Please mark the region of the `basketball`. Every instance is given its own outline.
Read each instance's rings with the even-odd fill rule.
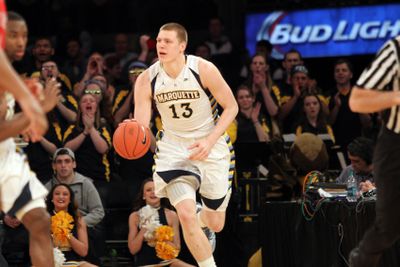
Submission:
[[[143,156],[148,150],[150,146],[151,140],[151,134],[149,128],[142,125],[135,120],[125,120],[119,124],[113,135],[113,145],[116,152],[123,158],[130,160],[139,158]]]

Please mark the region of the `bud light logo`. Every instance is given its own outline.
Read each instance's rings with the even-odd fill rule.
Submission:
[[[255,43],[259,40],[269,40],[273,46],[272,56],[276,58],[282,58],[285,52],[293,48],[299,50],[304,57],[346,56],[364,54],[374,54],[385,41],[400,34],[400,4],[389,5],[339,8],[333,9],[306,10],[302,11],[286,12],[281,11],[270,13],[248,15],[246,19],[246,46],[252,55],[255,50]]]

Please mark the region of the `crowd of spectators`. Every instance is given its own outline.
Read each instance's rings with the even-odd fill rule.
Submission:
[[[117,156],[112,147],[112,133],[122,120],[132,117],[133,105],[133,89],[137,76],[156,60],[155,41],[147,35],[137,37],[140,49],[132,52],[131,37],[126,33],[116,33],[114,41],[114,51],[101,52],[85,50],[84,40],[74,37],[65,42],[66,50],[61,53],[55,49],[60,41],[48,36],[38,36],[25,58],[14,64],[19,73],[25,77],[35,77],[44,84],[54,78],[61,86],[61,97],[55,108],[48,114],[49,130],[39,143],[30,143],[24,148],[31,167],[49,190],[56,184],[67,184],[72,190],[84,223],[87,227],[89,250],[79,256],[88,256],[91,263],[98,264],[99,252],[94,250],[90,245],[102,243],[99,229],[108,204],[121,192],[113,192],[110,184],[117,181],[126,183],[128,199],[125,208],[129,208],[134,197],[139,192],[142,181],[151,176],[152,152],[137,160],[127,160]],[[380,121],[379,114],[360,114],[350,111],[348,101],[352,86],[352,63],[347,59],[339,59],[330,68],[336,83],[324,91],[318,84],[318,73],[311,76],[307,67],[307,60],[303,59],[299,51],[293,49],[288,51],[281,62],[270,57],[271,46],[267,40],[258,41],[255,56],[238,56],[229,38],[224,32],[223,22],[218,18],[211,18],[208,25],[209,37],[193,47],[193,53],[215,63],[229,83],[236,96],[240,111],[235,121],[229,129],[229,135],[236,144],[283,142],[282,135],[292,133],[299,135],[306,132],[314,134],[329,134],[333,142],[350,158],[352,168],[357,172],[354,157],[365,158],[353,151],[351,141],[362,135],[374,139]],[[157,132],[162,126],[155,109],[152,131]],[[5,218],[4,224],[14,229],[19,226],[9,218]],[[238,170],[237,177],[241,178],[244,170]],[[370,165],[369,157],[364,161]]]

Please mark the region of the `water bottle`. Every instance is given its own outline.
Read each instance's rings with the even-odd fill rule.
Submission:
[[[353,170],[352,172],[351,170],[350,175],[347,181],[347,201],[350,202],[356,202],[357,200],[357,182],[353,174]]]

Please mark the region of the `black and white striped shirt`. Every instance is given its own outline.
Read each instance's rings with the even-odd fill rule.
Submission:
[[[364,71],[356,83],[357,87],[369,90],[392,91],[399,91],[400,75],[400,35],[391,40],[387,41],[382,47],[371,64]],[[400,133],[400,106],[394,106],[387,110],[386,110],[383,117],[387,128],[397,133]]]

